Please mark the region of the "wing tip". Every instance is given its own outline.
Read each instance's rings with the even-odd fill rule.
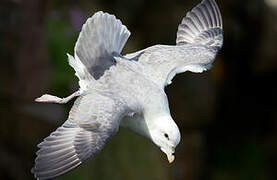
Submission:
[[[196,6],[190,11],[186,15],[182,20],[182,21],[178,28],[176,43],[178,45],[189,43],[204,44],[211,46],[217,46],[221,47],[223,42],[223,38],[220,38],[223,33],[222,17],[219,9],[217,3],[213,0],[204,0]],[[219,28],[222,31],[218,31]],[[202,34],[206,33],[206,35]],[[214,44],[211,42],[215,42]]]

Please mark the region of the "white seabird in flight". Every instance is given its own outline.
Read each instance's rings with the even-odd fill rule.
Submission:
[[[37,102],[58,103],[65,103],[78,95],[65,123],[38,145],[39,149],[32,171],[37,179],[47,179],[56,177],[63,174],[76,167],[102,150],[105,144],[118,130],[120,125],[126,126],[153,141],[167,156],[169,163],[173,162],[175,149],[180,140],[180,132],[170,113],[167,97],[164,91],[164,87],[169,84],[175,75],[187,71],[200,73],[210,68],[223,43],[223,36],[222,19],[218,6],[214,0],[204,0],[191,10],[182,21],[178,28],[176,45],[155,45],[137,52],[123,56],[120,54],[130,34],[127,28],[114,16],[107,13],[97,12],[84,24],[76,44],[74,57],[68,54],[69,63],[74,69],[79,80],[80,89],[66,98],[61,98],[47,94],[36,99]]]

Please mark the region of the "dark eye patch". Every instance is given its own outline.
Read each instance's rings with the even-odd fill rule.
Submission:
[[[164,135],[169,141],[169,137],[167,133],[165,133]]]

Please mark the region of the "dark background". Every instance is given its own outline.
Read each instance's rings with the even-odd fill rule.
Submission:
[[[59,178],[66,180],[75,179],[120,180],[139,179],[152,180],[241,180],[250,179],[273,180],[277,179],[276,163],[277,157],[277,88],[276,84],[277,72],[277,0],[217,0],[223,16],[224,26],[224,44],[211,70],[202,74],[184,73],[174,78],[173,84],[166,88],[173,117],[177,123],[182,134],[182,139],[176,150],[176,161],[169,165],[164,154],[148,140],[124,128],[109,142],[101,153],[78,168]],[[49,93],[64,97],[78,89],[77,79],[67,62],[66,52],[73,54],[73,49],[81,27],[87,18],[100,10],[115,14],[128,28],[132,34],[124,49],[123,54],[145,48],[155,44],[175,44],[177,26],[186,12],[200,2],[200,0],[82,0],[78,1],[60,0],[1,0],[0,5],[0,166],[0,179],[33,179],[30,169],[33,165],[37,149],[36,145],[64,122],[73,102],[66,105],[40,104],[34,102],[35,98],[45,93]]]

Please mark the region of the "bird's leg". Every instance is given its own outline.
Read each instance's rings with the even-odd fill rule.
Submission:
[[[73,98],[80,95],[82,93],[79,91],[77,91],[75,92],[69,96],[64,98],[62,98],[55,96],[47,94],[45,94],[40,97],[35,99],[36,102],[49,103],[53,103],[64,104],[71,100]]]

